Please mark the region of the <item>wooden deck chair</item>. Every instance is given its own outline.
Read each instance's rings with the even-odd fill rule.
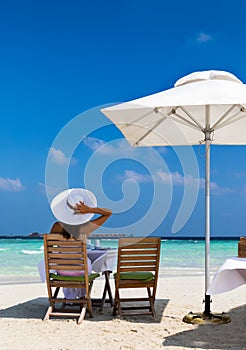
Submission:
[[[124,315],[147,315],[149,314],[155,317],[155,300],[158,277],[160,254],[160,238],[120,238],[118,245],[118,256],[117,271],[114,275],[115,279],[115,297],[113,311],[113,315],[116,315],[117,310],[120,317]],[[124,298],[120,296],[120,289],[131,289],[144,288],[147,292],[145,297],[134,297],[128,296]],[[128,303],[128,306],[123,306],[122,303]]]
[[[100,274],[93,273],[88,276],[86,237],[79,241],[72,238],[67,239],[59,234],[44,234],[44,250],[46,274],[46,280],[48,292],[49,303],[50,305],[43,320],[48,320],[51,316],[64,317],[77,317],[79,325],[83,320],[88,309],[90,316],[92,318],[92,305],[90,295],[93,282]],[[61,287],[68,288],[83,288],[85,296],[79,299],[65,299],[62,292],[60,289]]]

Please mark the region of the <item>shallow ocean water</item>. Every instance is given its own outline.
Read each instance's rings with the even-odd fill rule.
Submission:
[[[39,262],[43,259],[43,244],[42,239],[21,238],[13,239],[2,238],[0,241],[0,278],[5,279],[9,277],[13,279],[17,277],[25,277],[31,280],[38,280],[39,276],[37,266]],[[197,239],[162,239],[161,246],[161,252],[160,269],[167,272],[176,269],[204,269],[205,253],[205,241]],[[216,271],[223,263],[226,259],[233,256],[237,256],[237,240],[228,239],[220,240],[211,240],[210,247],[210,266],[211,272]],[[100,244],[102,248],[117,248],[118,243],[117,239],[101,239]],[[91,243],[93,247],[96,241],[91,239]]]

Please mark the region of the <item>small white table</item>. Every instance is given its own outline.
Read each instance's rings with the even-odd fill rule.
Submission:
[[[116,249],[112,249],[114,250],[104,250],[102,255],[100,255],[97,259],[93,260],[90,261],[92,261],[92,271],[97,272],[102,272],[105,278],[105,284],[102,299],[100,300],[91,300],[97,303],[98,301],[100,305],[99,310],[102,311],[104,304],[106,301],[110,303],[112,307],[113,305],[113,298],[110,285],[110,274],[116,269],[118,252]],[[88,249],[88,256],[91,260],[92,259],[91,253],[90,253]],[[106,300],[106,296],[108,292],[108,298],[110,299]]]
[[[226,260],[225,262],[216,273],[206,293],[208,295],[213,295],[223,293],[237,288],[245,284],[246,284],[246,258],[233,257]]]
[[[88,250],[88,256],[91,260],[92,264],[92,271],[97,272],[113,271],[116,269],[117,261],[117,257],[118,253],[117,249],[114,249],[110,250],[103,250],[103,254],[102,254],[95,259],[95,260],[91,258],[91,254]]]

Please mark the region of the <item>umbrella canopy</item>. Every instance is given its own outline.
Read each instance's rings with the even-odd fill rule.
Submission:
[[[101,110],[107,117],[113,121],[132,145],[143,146],[184,145],[195,145],[204,140],[203,134],[210,132],[212,140],[214,144],[246,144],[245,132],[246,120],[246,85],[230,73],[219,71],[206,71],[204,72],[196,72],[180,79],[176,82],[175,87],[165,91],[107,108]],[[176,130],[181,128],[184,138],[180,137],[180,133]]]
[[[206,294],[210,281],[210,268],[209,264],[210,250],[210,144],[246,144],[246,86],[235,76],[229,72],[211,70],[211,71],[194,72],[178,80],[173,88],[151,95],[107,108],[101,110],[121,131],[132,146],[159,146],[196,145],[204,142],[206,146],[206,165],[205,198],[206,203],[205,224],[205,236],[206,240],[205,251],[205,313],[210,315],[210,296]]]

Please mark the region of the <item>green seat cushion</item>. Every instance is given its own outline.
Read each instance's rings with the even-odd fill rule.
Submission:
[[[155,276],[154,276],[152,272],[123,272],[121,273],[120,274],[120,279],[125,280],[143,280],[141,281],[149,282],[153,280]],[[116,277],[116,273],[115,272],[114,277]]]
[[[84,282],[85,280],[84,276],[67,276],[61,275],[54,273],[50,273],[50,278],[54,279],[52,280],[69,281]],[[100,274],[96,273],[92,273],[88,276],[89,278],[89,282],[93,281],[96,278],[100,276]]]

